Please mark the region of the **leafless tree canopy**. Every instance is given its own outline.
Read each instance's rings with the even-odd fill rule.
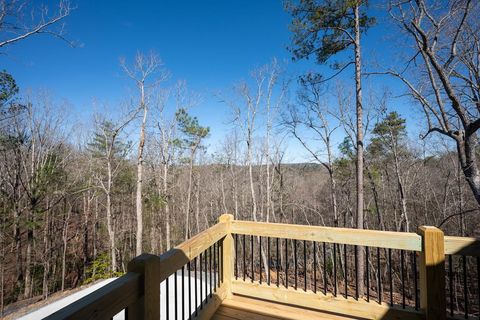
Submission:
[[[70,45],[74,47],[75,43],[67,38],[66,35],[64,20],[71,13],[74,8],[69,1],[60,1],[53,7],[48,7],[44,5],[38,8],[27,1],[11,0],[2,0],[0,3],[0,48],[16,43],[32,36],[44,34],[58,38],[68,43]]]

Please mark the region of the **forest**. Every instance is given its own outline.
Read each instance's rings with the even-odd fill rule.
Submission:
[[[217,128],[207,126],[192,111],[199,105],[200,94],[189,88],[186,80],[176,80],[156,51],[146,51],[120,60],[117,70],[130,82],[132,94],[123,105],[111,108],[98,104],[88,119],[89,126],[81,126],[69,114],[69,105],[47,92],[19,87],[14,75],[4,69],[0,74],[0,293],[1,312],[11,304],[46,299],[53,293],[125,273],[128,261],[143,252],[160,254],[216,223],[220,214],[229,213],[241,220],[412,232],[422,225],[438,226],[448,235],[480,236],[480,169],[477,131],[480,127],[480,2],[468,0],[433,1],[428,0],[388,1],[373,4],[369,1],[291,0],[282,5],[291,18],[289,52],[293,62],[287,63],[272,57],[268,63],[252,69],[245,77],[214,97],[224,105],[228,129],[213,146],[208,139]],[[41,35],[75,46],[62,27],[75,13],[76,5],[62,0],[50,9],[31,7],[15,0],[0,0],[0,51]],[[401,35],[404,48],[400,63],[392,65],[377,65],[371,56],[362,55],[362,45],[369,36],[368,30],[380,24],[387,24]],[[315,65],[330,67],[331,73],[325,75],[314,71],[292,77],[287,65],[310,58]],[[302,152],[302,160],[287,161],[292,143]],[[383,85],[361,87],[367,81],[380,82],[393,78],[395,89]],[[405,103],[404,113],[395,108],[398,103]],[[382,12],[381,19],[373,14]]]

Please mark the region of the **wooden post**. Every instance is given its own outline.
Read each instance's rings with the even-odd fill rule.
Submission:
[[[127,319],[141,319],[156,320],[160,319],[160,259],[158,256],[149,254],[142,254],[129,262],[128,267],[128,271],[143,274],[144,290],[144,296],[135,303],[127,308]]]
[[[435,227],[422,226],[418,228],[418,234],[422,236],[422,250],[420,256],[420,306],[426,314],[426,319],[437,320],[441,320],[446,319],[446,306],[445,283],[445,263],[444,236],[443,231]]]
[[[223,252],[223,279],[226,291],[227,298],[231,298],[232,294],[231,286],[233,277],[234,265],[234,245],[233,236],[231,232],[231,223],[234,219],[233,215],[229,214],[224,214],[219,217],[219,223],[227,223],[227,234],[223,240],[222,246]]]

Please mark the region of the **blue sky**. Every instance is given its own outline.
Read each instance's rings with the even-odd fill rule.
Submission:
[[[291,54],[285,49],[290,41],[289,23],[291,18],[283,9],[282,1],[273,0],[237,0],[175,1],[171,0],[155,1],[105,1],[77,0],[72,3],[77,7],[66,20],[68,38],[82,44],[74,49],[57,39],[41,36],[29,39],[7,48],[2,58],[3,67],[14,76],[22,90],[31,89],[46,89],[58,98],[67,100],[71,106],[73,114],[85,119],[91,114],[93,99],[115,106],[130,95],[131,83],[123,74],[119,66],[119,57],[133,58],[136,52],[153,50],[159,53],[171,75],[171,82],[180,79],[186,80],[189,87],[203,96],[202,103],[191,112],[199,117],[200,122],[211,127],[210,145],[216,144],[224,135],[228,128],[225,123],[228,116],[228,107],[218,101],[214,93],[227,90],[235,83],[246,77],[252,68],[268,63],[273,57],[290,62]],[[365,37],[364,55],[368,57],[379,56],[383,58],[393,55],[393,49],[385,39],[392,29],[384,25],[373,28]],[[288,73],[295,74],[310,69],[327,72],[328,68],[317,66],[310,61],[288,64]],[[387,78],[378,83],[366,81],[366,86],[377,90],[386,85],[394,87],[395,83]],[[395,108],[415,121],[404,99]],[[304,153],[293,143],[289,143],[292,149],[288,152],[292,161]],[[352,73],[348,71],[344,77],[351,84]]]

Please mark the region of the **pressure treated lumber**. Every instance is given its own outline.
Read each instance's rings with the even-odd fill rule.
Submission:
[[[269,286],[263,283],[261,285],[258,281],[250,282],[239,280],[232,280],[232,290],[234,294],[265,300],[272,302],[281,303],[330,313],[334,315],[347,317],[367,319],[396,319],[415,320],[424,319],[424,314],[411,309],[402,309],[395,307],[391,307],[384,303],[380,304],[376,302],[367,302],[363,300],[356,300],[350,297],[346,299],[340,296],[335,297],[331,294],[315,293],[309,290],[306,291],[283,287]]]
[[[422,237],[422,251],[420,255],[420,306],[425,313],[427,320],[441,320],[446,319],[446,314],[445,275],[445,262],[444,235],[442,231],[435,227],[422,226],[418,228],[418,232]]]
[[[143,276],[138,273],[130,272],[115,280],[60,310],[45,318],[49,320],[54,320],[67,319],[71,320],[92,319],[109,319],[126,307],[136,302],[143,294]]]
[[[165,253],[160,256],[160,281],[164,280],[172,274],[215,243],[227,235],[227,223],[218,223],[210,228],[198,234],[174,248]]]
[[[375,247],[417,251],[421,251],[421,237],[417,234],[413,233],[382,231],[327,227],[286,224],[244,221],[234,220],[232,224],[231,232],[235,234],[239,234],[259,236],[323,242]]]

